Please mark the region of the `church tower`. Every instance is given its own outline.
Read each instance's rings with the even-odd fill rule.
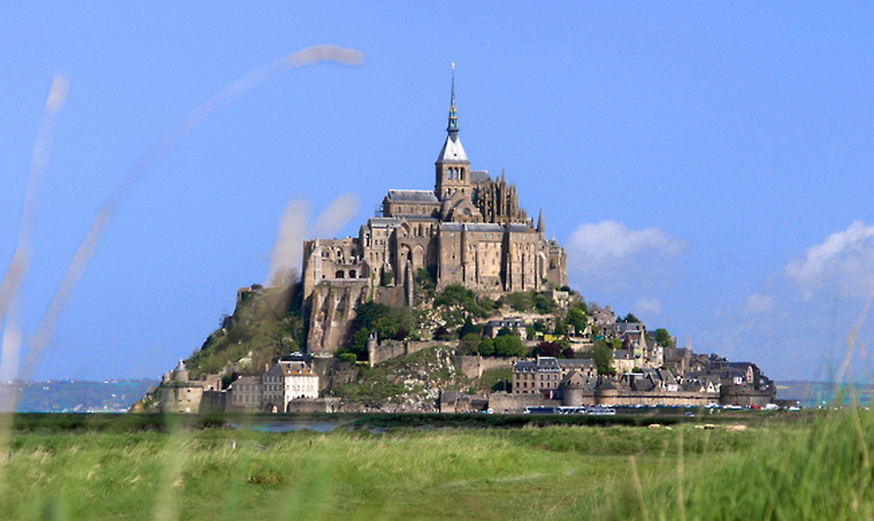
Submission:
[[[457,192],[461,192],[470,198],[472,187],[470,180],[470,162],[463,147],[458,134],[459,130],[454,81],[454,74],[455,64],[452,63],[452,77],[451,98],[447,130],[447,136],[439,156],[435,163],[436,171],[435,193],[439,201],[450,197]]]

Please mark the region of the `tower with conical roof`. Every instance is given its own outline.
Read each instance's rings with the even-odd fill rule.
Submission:
[[[455,65],[453,62],[452,67],[451,99],[450,104],[446,139],[435,164],[436,181],[435,186],[435,195],[440,199],[450,197],[458,192],[469,195],[471,191],[470,172],[470,162],[459,137],[458,117],[456,101],[454,75]]]

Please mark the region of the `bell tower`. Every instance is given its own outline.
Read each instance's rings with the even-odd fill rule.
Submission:
[[[459,137],[458,118],[456,102],[454,74],[456,64],[452,63],[452,75],[451,98],[447,130],[447,136],[442,149],[435,164],[435,172],[436,176],[435,191],[437,198],[441,200],[452,196],[459,191],[469,197],[471,193],[470,172],[470,163]]]

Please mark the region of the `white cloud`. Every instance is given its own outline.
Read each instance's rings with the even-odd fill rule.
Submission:
[[[772,310],[774,302],[772,296],[758,294],[754,294],[747,298],[744,310],[747,314],[751,314],[756,315],[769,312]]]
[[[634,310],[637,315],[659,315],[662,311],[662,304],[659,299],[651,297],[644,297],[637,300],[634,306]]]
[[[870,226],[860,221],[855,221],[845,230],[830,234],[822,243],[811,246],[801,258],[790,263],[784,270],[787,278],[802,288],[809,298],[814,290],[822,286],[836,287],[856,296],[867,296],[874,288],[874,226]]]
[[[657,228],[648,228],[640,230],[632,230],[622,223],[610,220],[595,224],[589,223],[580,225],[572,234],[567,247],[578,255],[582,255],[593,260],[623,259],[640,253],[672,254],[679,253],[682,249],[682,243],[671,238],[661,230]]]

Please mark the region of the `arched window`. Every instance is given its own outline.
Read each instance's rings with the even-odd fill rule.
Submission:
[[[335,275],[335,278],[340,279],[344,278],[344,274],[343,270],[338,270]]]
[[[357,278],[357,275],[355,270],[350,270],[349,274],[349,278],[352,279]]]

